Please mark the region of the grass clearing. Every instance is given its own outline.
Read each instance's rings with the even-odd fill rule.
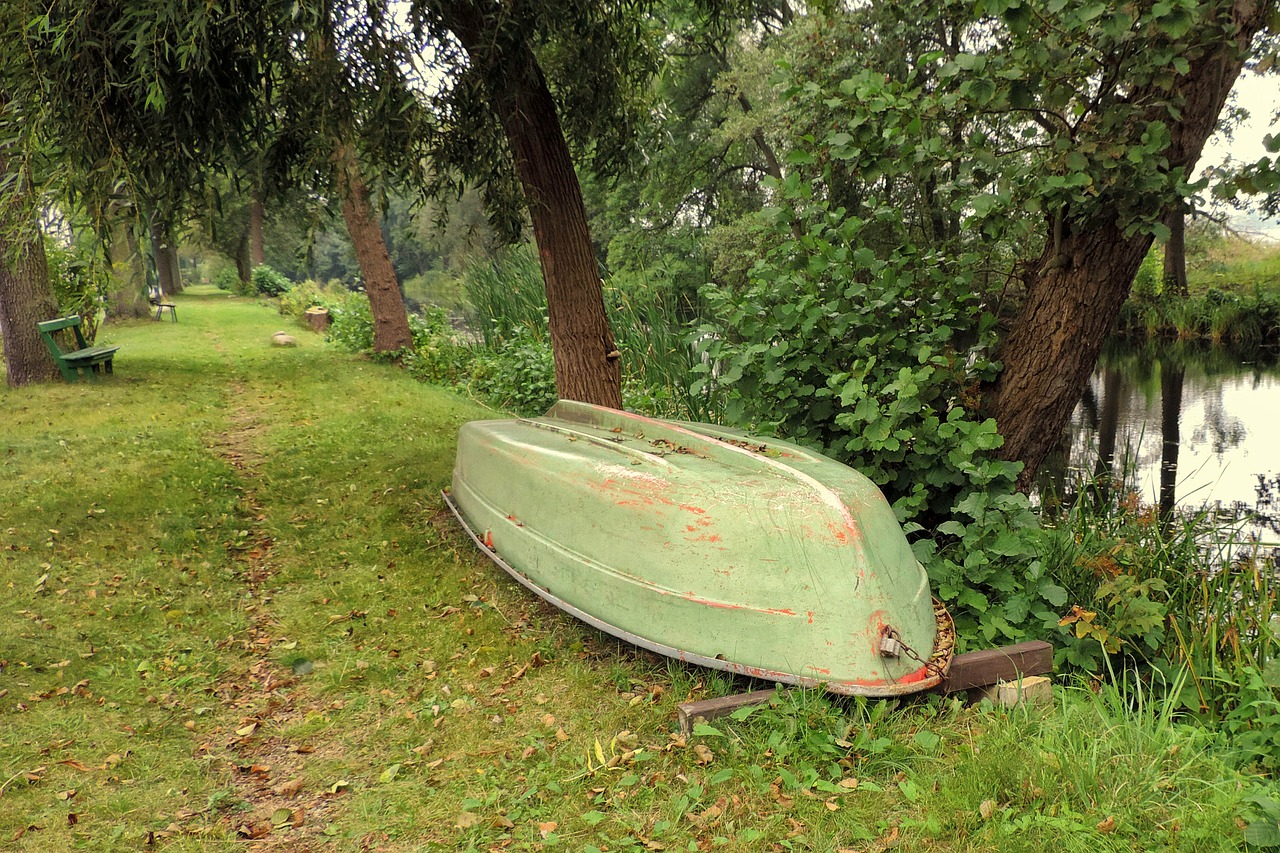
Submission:
[[[1111,688],[1060,687],[1054,709],[999,711],[938,699],[913,703],[841,702],[800,690],[682,738],[675,730],[676,703],[740,690],[747,685],[649,655],[585,627],[533,598],[480,557],[446,514],[438,493],[449,480],[457,427],[487,412],[457,395],[420,384],[393,367],[334,352],[303,330],[296,350],[268,345],[283,320],[261,303],[197,287],[178,297],[179,321],[107,327],[101,339],[122,345],[113,379],[92,385],[51,385],[5,392],[0,581],[6,603],[0,617],[0,848],[26,851],[139,849],[524,850],[1027,850],[1239,849],[1245,799],[1260,783],[1229,771],[1215,755],[1212,736],[1155,709],[1130,707]]]

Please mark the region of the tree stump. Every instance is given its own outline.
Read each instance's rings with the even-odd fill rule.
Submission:
[[[321,333],[327,330],[331,323],[332,319],[327,308],[321,307],[311,307],[305,313],[306,319],[311,328],[315,331]]]

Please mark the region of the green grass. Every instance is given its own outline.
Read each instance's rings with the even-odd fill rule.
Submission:
[[[788,692],[775,706],[721,720],[686,740],[675,733],[675,704],[741,690],[747,685],[629,648],[546,607],[481,558],[445,513],[438,491],[449,481],[457,426],[487,412],[457,395],[417,383],[400,369],[334,351],[303,329],[296,349],[271,348],[267,339],[286,322],[264,304],[196,287],[177,298],[179,321],[106,327],[99,339],[121,344],[114,377],[93,385],[56,384],[4,392],[0,404],[5,429],[0,486],[0,583],[6,605],[0,613],[0,848],[8,850],[226,849],[535,850],[1016,850],[1238,850],[1246,796],[1260,784],[1225,767],[1207,730],[1182,725],[1160,708],[1136,707],[1111,688],[1060,686],[1052,709],[1000,711],[942,700],[915,703],[837,702],[811,692]]]

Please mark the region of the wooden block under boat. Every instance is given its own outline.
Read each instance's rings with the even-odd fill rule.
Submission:
[[[1014,645],[965,653],[954,657],[948,674],[939,685],[928,692],[945,694],[994,686],[1000,682],[1015,681],[1023,677],[1044,675],[1053,671],[1053,649],[1049,643],[1036,640]],[[677,716],[682,732],[690,735],[696,722],[705,722],[728,715],[741,708],[768,703],[775,693],[773,688],[711,699],[682,703],[677,706]]]

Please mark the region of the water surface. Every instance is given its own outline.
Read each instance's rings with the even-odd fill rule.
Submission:
[[[1141,501],[1168,512],[1176,508],[1191,512],[1206,508],[1229,514],[1256,516],[1244,532],[1271,547],[1280,545],[1280,371],[1273,353],[1242,359],[1219,350],[1167,343],[1138,345],[1111,344],[1105,349],[1084,396],[1072,416],[1063,450],[1048,462],[1041,487],[1070,493],[1082,479],[1108,475],[1136,491]]]

